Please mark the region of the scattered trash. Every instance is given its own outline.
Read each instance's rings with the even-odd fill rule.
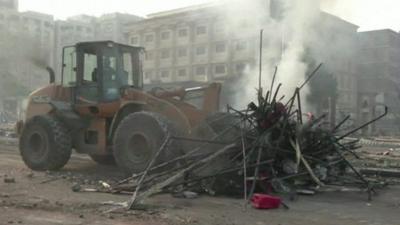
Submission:
[[[107,183],[103,181],[99,181],[99,182],[102,186],[102,187],[106,189],[110,189],[111,187],[112,186]]]
[[[194,199],[199,197],[198,193],[193,192],[189,191],[184,191],[182,192],[175,193],[171,194],[173,195],[173,197],[179,198]]]
[[[34,177],[34,173],[32,172],[29,173],[25,176],[28,178],[33,178]]]
[[[257,209],[272,209],[279,208],[282,202],[281,198],[273,196],[262,194],[254,194],[252,198],[251,199],[252,206]]]
[[[120,202],[108,201],[106,202],[102,202],[102,205],[108,205],[115,206],[126,207],[128,206],[128,202]]]
[[[296,191],[297,194],[306,195],[315,195],[315,191],[313,190],[299,189],[297,190]]]
[[[5,177],[4,179],[4,183],[16,183],[15,178],[9,177]]]
[[[71,188],[72,191],[75,192],[79,192],[81,189],[81,185],[78,184],[74,184]]]

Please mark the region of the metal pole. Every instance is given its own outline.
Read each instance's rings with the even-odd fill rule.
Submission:
[[[262,95],[262,89],[261,85],[262,75],[262,57],[263,41],[263,29],[261,29],[260,32],[260,41],[259,58],[259,94]]]

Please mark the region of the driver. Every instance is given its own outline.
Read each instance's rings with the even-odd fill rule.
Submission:
[[[104,79],[110,81],[115,81],[116,79],[116,71],[111,65],[111,61],[109,57],[106,57],[104,60]]]
[[[119,92],[119,86],[120,86],[117,74],[117,71],[113,68],[112,64],[111,59],[110,57],[105,57],[103,61],[103,85],[105,97],[106,99],[110,100],[118,98]]]

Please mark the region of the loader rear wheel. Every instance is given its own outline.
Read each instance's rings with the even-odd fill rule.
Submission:
[[[113,155],[91,155],[93,154],[89,155],[93,161],[94,161],[99,164],[104,165],[114,165],[116,164]]]
[[[115,133],[114,140],[114,157],[118,166],[128,175],[141,172],[146,168],[148,164],[155,155],[165,140],[168,134],[174,131],[169,121],[159,114],[148,112],[138,112],[129,115],[121,121]],[[167,160],[172,158],[174,154],[170,149],[166,148],[157,158],[154,165],[164,162]]]
[[[71,143],[71,137],[68,131],[62,123],[50,116],[46,115],[47,116],[39,116],[28,121],[22,131],[19,142],[20,153],[25,164],[30,168],[34,170],[57,170],[62,168],[67,163],[70,158],[72,150]]]

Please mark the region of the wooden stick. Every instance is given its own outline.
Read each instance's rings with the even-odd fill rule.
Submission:
[[[207,163],[211,161],[232,148],[236,146],[236,142],[235,144],[230,144],[219,150],[207,157],[192,164],[191,165],[175,174],[164,181],[160,183],[156,184],[151,188],[135,198],[135,201],[131,201],[131,204],[129,205],[129,209],[133,209],[132,208],[136,202],[140,202],[146,198],[156,193],[157,193],[161,192],[163,188],[169,185],[185,175],[188,172],[203,164]]]
[[[131,199],[128,205],[128,209],[131,209],[133,204],[134,204],[138,193],[145,178],[148,172],[160,154],[165,148],[169,142],[170,140],[170,135],[169,133],[166,139],[159,149],[156,154],[149,163],[140,180],[139,181],[135,191],[131,198]]]

